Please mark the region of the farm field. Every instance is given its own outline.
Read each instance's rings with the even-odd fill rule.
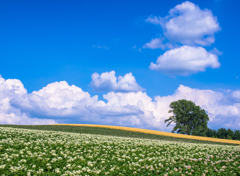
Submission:
[[[210,144],[231,145],[239,146],[239,144],[228,143],[212,141],[206,141],[193,139],[189,139],[176,137],[172,137],[168,136],[151,134],[138,132],[122,130],[118,129],[100,127],[82,126],[61,125],[0,125],[0,127],[8,127],[17,128],[30,129],[37,130],[56,131],[69,132],[73,133],[88,134],[94,134],[111,136],[128,137],[134,138],[151,139],[168,141],[181,142],[189,143]],[[115,126],[111,126],[109,127],[113,127]]]
[[[200,144],[159,140],[155,140],[125,137],[109,136],[90,134],[84,134],[55,131],[49,131],[6,127],[0,127],[0,151],[1,155],[0,160],[0,173],[3,175],[85,175],[175,175],[240,175],[240,163],[239,165],[240,150],[240,146],[224,145],[220,145]]]

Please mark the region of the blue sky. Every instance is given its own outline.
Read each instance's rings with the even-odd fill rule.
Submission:
[[[182,98],[191,100],[206,110],[210,117],[209,127],[216,129],[223,128],[240,129],[240,101],[239,46],[239,2],[235,0],[167,1],[33,1],[13,1],[0,1],[0,57],[1,61],[0,68],[1,81],[0,96],[0,123],[33,124],[56,123],[91,123],[130,126],[167,131],[171,130],[172,126],[167,128],[163,121],[169,116],[167,112],[169,103]]]

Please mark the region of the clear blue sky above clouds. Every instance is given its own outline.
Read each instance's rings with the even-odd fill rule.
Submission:
[[[27,124],[60,123],[93,123],[131,126],[168,131],[173,127],[167,128],[163,121],[167,114],[169,103],[178,99],[185,98],[193,101],[207,111],[211,117],[210,128],[223,128],[240,129],[240,88],[239,59],[240,37],[239,33],[240,21],[239,1],[235,0],[163,1],[91,1],[0,1],[0,57],[1,61],[0,68],[1,81],[0,98],[0,123],[23,123]],[[170,24],[179,25],[179,29],[171,28]],[[182,15],[181,20],[172,21],[170,20]],[[162,55],[158,65],[155,61]],[[155,64],[157,68],[150,67],[151,63]],[[193,17],[189,22],[183,20]],[[150,42],[155,39],[156,43]]]

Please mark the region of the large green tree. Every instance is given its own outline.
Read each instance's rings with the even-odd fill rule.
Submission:
[[[172,122],[176,124],[172,131],[173,132],[177,131],[177,133],[191,135],[206,136],[207,128],[208,130],[207,124],[209,120],[209,118],[204,109],[202,109],[198,106],[196,106],[194,102],[183,99],[181,100],[175,101],[170,104],[170,108],[172,108],[169,112],[169,113],[173,113],[173,116],[170,116],[168,120],[167,118],[164,123],[168,122],[167,126],[169,126]]]

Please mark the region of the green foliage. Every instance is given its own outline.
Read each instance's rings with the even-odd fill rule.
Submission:
[[[172,116],[165,120],[165,123],[168,122],[167,126],[169,126],[172,122],[176,124],[177,125],[173,128],[172,132],[177,131],[177,133],[184,134],[200,136],[206,136],[207,129],[207,123],[209,120],[209,118],[204,109],[202,109],[198,106],[196,106],[194,102],[185,100],[181,100],[175,101],[170,104],[171,111],[170,109],[168,113],[173,113],[173,116]]]
[[[221,138],[226,139],[227,135],[227,130],[224,128],[220,128],[222,129],[218,129],[218,137]]]
[[[227,139],[233,140],[231,139],[233,138],[229,135],[227,135]]]
[[[227,130],[227,137],[228,139],[232,139],[234,137],[234,132],[230,129]],[[230,136],[228,137],[228,136]],[[229,138],[230,137],[230,138]]]
[[[234,139],[236,140],[240,140],[240,130],[235,130],[234,133]]]
[[[217,129],[219,130],[215,131],[217,130],[209,129],[209,127],[206,133],[206,136],[209,137],[215,137],[217,136],[218,138],[225,139],[240,140],[240,130],[236,130],[232,131],[231,129],[226,130],[225,128]]]

